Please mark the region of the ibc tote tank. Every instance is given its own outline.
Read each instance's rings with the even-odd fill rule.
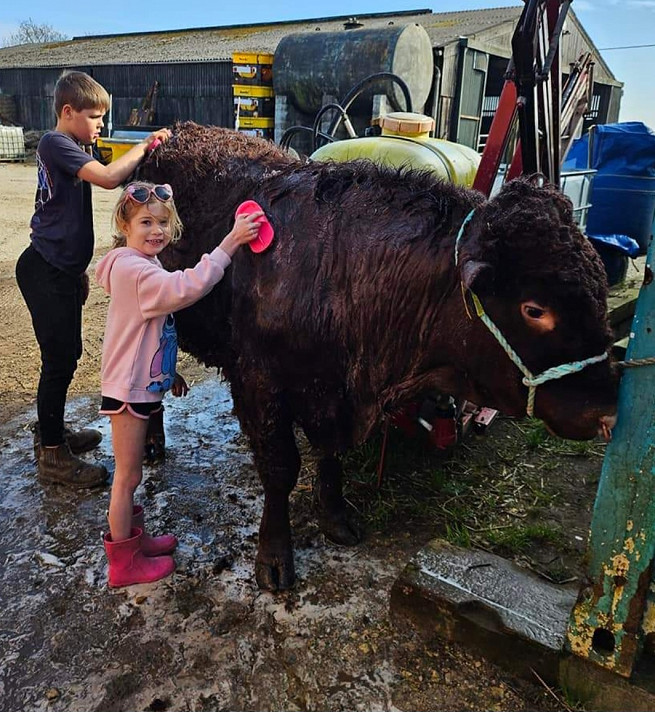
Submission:
[[[593,181],[586,229],[589,235],[603,235],[624,234],[634,239],[640,245],[640,254],[646,254],[654,228],[655,208],[655,132],[641,122],[623,122],[619,123],[593,126],[587,134],[574,142],[564,164],[564,170],[591,168],[597,171]]]
[[[440,178],[461,186],[471,187],[480,162],[480,155],[468,146],[428,137],[434,123],[431,118],[420,114],[401,112],[395,112],[383,116],[380,121],[382,136],[360,138],[337,141],[323,146],[313,153],[310,158],[319,161],[343,161],[359,159],[367,159],[379,164],[397,168],[406,167],[431,171]]]
[[[357,84],[370,75],[380,72],[392,72],[405,81],[409,89],[413,107],[420,109],[426,102],[432,83],[434,62],[431,41],[422,25],[414,24],[373,29],[356,29],[337,32],[307,32],[288,35],[281,40],[275,52],[273,76],[275,95],[285,94],[298,110],[307,114],[314,114],[322,108],[324,94],[340,100]],[[369,101],[372,94],[382,94],[386,92],[399,108],[406,108],[402,92],[395,83],[377,84],[367,93]]]

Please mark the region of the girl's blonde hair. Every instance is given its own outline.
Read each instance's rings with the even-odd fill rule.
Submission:
[[[151,193],[146,203],[139,203],[132,199],[129,191],[138,188],[153,189],[155,184],[145,181],[134,181],[124,188],[112,214],[112,227],[113,247],[121,247],[126,246],[126,238],[124,234],[124,228],[137,210],[144,205],[159,203],[168,211],[168,229],[171,243],[177,242],[181,235],[183,226],[172,197],[166,201],[160,201]]]

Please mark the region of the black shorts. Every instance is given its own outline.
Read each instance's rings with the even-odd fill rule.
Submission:
[[[121,413],[126,410],[135,417],[147,420],[151,414],[158,412],[162,407],[161,401],[151,402],[131,403],[127,403],[110,397],[102,396],[102,400],[100,410],[100,414],[107,415],[116,415]]]

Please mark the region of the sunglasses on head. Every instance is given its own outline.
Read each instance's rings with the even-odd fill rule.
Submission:
[[[161,202],[167,202],[171,200],[173,196],[172,187],[168,184],[163,184],[150,187],[129,185],[126,189],[126,196],[138,204],[146,204],[149,200],[151,195]]]

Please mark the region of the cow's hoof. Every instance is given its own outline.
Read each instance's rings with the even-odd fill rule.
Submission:
[[[160,463],[164,461],[166,456],[165,443],[161,441],[153,441],[151,442],[146,442],[144,450],[143,464],[148,465],[152,465]]]
[[[345,511],[335,515],[330,515],[324,512],[320,514],[318,523],[321,531],[329,540],[337,544],[345,546],[354,546],[361,542],[363,535],[363,528],[358,515],[353,511]]]
[[[255,575],[257,584],[260,589],[270,591],[278,591],[290,589],[295,584],[295,570],[292,555],[285,561],[281,563],[279,560],[275,559],[273,563],[266,561],[258,555],[255,564]]]

